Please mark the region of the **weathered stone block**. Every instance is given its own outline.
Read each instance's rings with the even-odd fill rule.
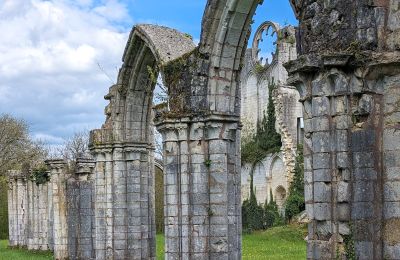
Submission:
[[[400,181],[393,181],[391,182],[386,182],[384,185],[384,193],[385,201],[391,201],[396,202],[400,201]]]
[[[352,207],[351,216],[353,220],[363,220],[373,218],[374,214],[373,210],[373,203],[371,202],[354,202],[352,205]]]
[[[331,149],[331,142],[330,133],[328,132],[314,132],[312,135],[312,148],[314,153],[318,153],[329,152]]]
[[[313,171],[313,177],[315,182],[330,182],[332,181],[332,177],[331,170],[329,169],[318,169]]]
[[[373,201],[375,196],[374,183],[375,182],[367,181],[355,181],[353,185],[353,195],[354,199],[352,199],[356,202],[366,202]]]
[[[373,152],[356,152],[354,153],[353,154],[353,165],[357,167],[355,168],[372,168],[374,165],[375,159],[374,161],[374,156]]]
[[[328,116],[322,116],[320,117],[314,117],[311,119],[310,119],[312,123],[312,132],[327,131],[331,130],[330,129],[330,120]],[[306,131],[306,129],[305,128],[305,131],[308,132],[310,131]]]
[[[355,244],[355,249],[356,255],[357,255],[359,260],[367,260],[371,259],[371,256],[373,256],[373,243],[368,241],[356,241]]]
[[[314,219],[321,221],[324,220],[330,220],[331,218],[331,208],[330,203],[314,203]]]
[[[312,100],[312,113],[313,117],[318,116],[330,115],[330,106],[329,99],[326,97],[314,97]]]
[[[337,200],[339,203],[344,202],[349,202],[350,200],[350,187],[348,182],[340,181],[338,184],[338,188],[337,186],[338,192],[337,190],[338,196]]]
[[[314,182],[314,202],[330,202],[332,198],[331,197],[331,188],[330,184],[327,184],[323,182]]]
[[[378,179],[377,178],[377,173],[375,169],[373,168],[356,168],[354,169],[354,173],[353,175],[355,180],[370,180],[370,181]]]
[[[328,153],[314,153],[312,157],[313,159],[313,169],[329,169],[331,165],[331,161],[330,154]]]

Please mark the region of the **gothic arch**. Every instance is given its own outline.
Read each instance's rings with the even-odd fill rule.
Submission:
[[[151,25],[137,25],[132,30],[123,57],[123,64],[120,70],[117,83],[110,88],[110,92],[104,97],[110,102],[105,111],[107,116],[106,121],[102,128],[91,132],[90,147],[96,159],[96,205],[95,214],[96,218],[95,229],[96,259],[155,259],[154,169],[155,165],[154,151],[153,116],[153,93],[158,74],[166,64],[193,50],[195,46],[190,38],[184,34],[166,27]]]
[[[311,217],[307,259],[332,259],[343,246],[343,236],[349,235],[349,222],[356,221],[361,232],[355,236],[355,249],[357,257],[380,259],[389,254],[392,260],[398,258],[393,247],[383,242],[387,246],[383,251],[382,242],[386,237],[371,235],[372,239],[360,235],[365,230],[382,230],[383,225],[394,225],[385,221],[373,221],[382,217],[380,201],[384,199],[379,191],[385,181],[381,179],[369,182],[371,189],[367,192],[369,197],[363,197],[354,202],[353,197],[357,190],[338,193],[337,198],[332,197],[333,192],[352,185],[353,179],[342,173],[356,173],[359,167],[366,167],[359,164],[360,160],[354,161],[358,155],[374,155],[376,159],[384,157],[382,148],[367,146],[360,147],[355,144],[353,137],[362,139],[368,136],[380,143],[383,137],[378,121],[383,119],[381,115],[374,117],[365,112],[359,122],[353,126],[352,119],[352,111],[357,111],[357,105],[368,110],[375,105],[380,112],[379,103],[382,86],[373,80],[367,81],[365,71],[374,66],[376,62],[389,69],[399,58],[380,59],[385,51],[392,52],[389,56],[394,57],[393,48],[400,41],[392,39],[392,45],[385,45],[387,38],[385,33],[392,34],[394,26],[390,27],[382,17],[389,17],[388,21],[394,21],[399,12],[398,6],[389,1],[382,1],[371,7],[364,1],[309,1],[291,0],[290,2],[299,21],[297,40],[298,59],[285,65],[289,74],[298,85],[304,105],[304,120],[306,136],[304,151],[305,169],[306,208]],[[263,1],[227,0],[208,0],[202,26],[202,34],[199,51],[209,57],[208,89],[206,106],[209,111],[226,115],[240,115],[240,89],[238,80],[242,58],[246,50],[250,24],[258,4]],[[370,160],[374,168],[381,173],[385,172],[380,162]],[[379,208],[369,215],[360,212],[369,212],[367,204]],[[326,71],[338,70],[338,72],[325,79]],[[348,86],[347,81],[356,79],[355,84]],[[345,214],[340,215],[336,214],[340,208]],[[362,225],[364,219],[368,219],[368,225]],[[341,176],[339,184],[334,176]],[[337,148],[330,144],[340,142]],[[329,22],[327,17],[337,17]],[[358,151],[353,151],[352,146],[357,146]],[[391,75],[383,69],[382,74]],[[373,57],[368,61],[363,57]],[[329,231],[325,233],[325,227],[329,227]],[[400,246],[400,241],[396,241],[396,246]],[[382,15],[376,16],[376,11]],[[374,201],[374,196],[380,199]]]

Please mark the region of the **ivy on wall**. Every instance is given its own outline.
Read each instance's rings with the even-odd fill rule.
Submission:
[[[43,165],[42,166],[38,166],[38,167],[32,170],[32,172],[29,177],[30,177],[30,179],[38,185],[44,184],[50,181],[50,176],[47,170],[47,167]]]
[[[276,131],[275,126],[276,119],[275,110],[275,106],[273,102],[272,96],[272,92],[275,88],[275,85],[273,83],[268,86],[269,92],[268,105],[266,115],[265,114],[261,123],[257,128],[257,132],[249,138],[243,138],[241,146],[241,156],[242,164],[249,163],[253,165],[261,160],[267,156],[267,154],[274,153],[280,151],[282,145],[281,140],[281,135]]]

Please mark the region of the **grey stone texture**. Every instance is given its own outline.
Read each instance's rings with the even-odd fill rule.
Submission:
[[[96,161],[94,182],[95,188],[95,200],[94,247],[96,259],[155,259],[155,243],[154,180],[154,147],[152,97],[158,73],[161,72],[165,81],[174,80],[166,76],[166,65],[193,51],[195,47],[190,36],[166,27],[151,25],[136,25],[132,31],[123,58],[123,65],[120,71],[117,84],[111,87],[109,93],[106,97],[110,102],[105,111],[107,117],[102,129],[92,131],[90,146]],[[167,165],[167,170],[176,165]]]
[[[247,140],[252,137],[257,130],[257,126],[261,124],[266,114],[269,101],[270,90],[273,86],[272,97],[275,107],[276,129],[281,135],[282,146],[281,152],[263,157],[255,166],[251,163],[244,164],[241,169],[242,201],[248,198],[250,193],[250,174],[253,174],[253,182],[258,202],[262,204],[269,200],[271,190],[280,210],[284,214],[284,206],[292,177],[293,177],[297,150],[297,144],[302,142],[301,120],[303,116],[299,92],[293,87],[286,84],[288,74],[283,64],[297,58],[295,33],[295,29],[292,25],[281,28],[276,22],[264,22],[258,28],[255,34],[252,48],[246,51],[240,76],[241,104],[242,139]],[[271,60],[265,63],[258,55],[266,50],[261,50],[259,45],[260,41],[274,40],[265,38],[266,32],[273,33],[279,36],[275,42],[276,46]]]
[[[51,180],[46,188],[36,186],[23,178],[10,174],[10,243],[15,246],[27,244],[30,249],[44,248],[47,229],[47,246],[55,251],[55,259],[65,259],[69,253],[79,254],[77,248],[68,247],[68,236],[82,241],[80,253],[94,252],[96,259],[155,259],[153,119],[164,140],[166,259],[241,259],[240,163],[240,77],[242,61],[246,51],[250,25],[259,0],[208,0],[204,14],[200,44],[196,49],[188,36],[166,27],[139,25],[133,29],[124,56],[117,84],[111,87],[106,99],[111,102],[106,108],[106,121],[101,130],[94,130],[91,135],[91,148],[96,160],[94,171],[94,229],[88,223],[93,223],[90,213],[84,217],[82,228],[68,231],[67,196],[66,177],[63,173],[64,161],[49,161]],[[287,83],[298,88],[303,106],[305,129],[304,151],[307,198],[306,208],[310,219],[307,250],[307,259],[345,259],[345,236],[349,236],[354,245],[356,259],[400,259],[399,173],[400,163],[399,139],[400,119],[400,71],[399,0],[370,1],[326,0],[289,0],[299,21],[297,35],[297,59],[285,65],[290,77]],[[155,83],[154,77],[159,71],[162,75],[169,94],[169,101],[152,109],[152,95]],[[90,207],[87,200],[71,200],[75,216]],[[94,235],[93,244],[84,242],[88,237],[76,236],[86,229],[91,229]],[[86,180],[81,180],[83,185],[70,192],[85,197],[91,188],[84,188]],[[76,219],[72,218],[69,223],[72,229]],[[40,220],[47,215],[47,225]]]

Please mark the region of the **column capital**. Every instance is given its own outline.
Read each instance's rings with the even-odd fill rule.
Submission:
[[[76,167],[75,174],[78,176],[79,180],[87,180],[88,176],[94,173],[95,163],[94,159],[88,158],[77,158],[76,161]]]
[[[53,170],[57,171],[65,169],[67,165],[67,162],[65,160],[61,159],[49,159],[51,160],[46,160],[45,163],[48,168],[49,171],[51,172]]]

